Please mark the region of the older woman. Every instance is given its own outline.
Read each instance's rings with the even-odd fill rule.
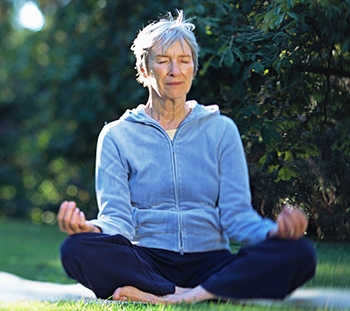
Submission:
[[[220,114],[217,106],[206,107],[185,99],[197,70],[198,47],[193,32],[194,25],[184,20],[181,11],[176,19],[163,19],[144,28],[135,39],[132,49],[135,53],[138,79],[150,92],[147,103],[125,113],[119,120],[106,125],[99,136],[96,163],[96,188],[99,210],[98,219],[89,222],[73,201],[62,203],[58,216],[60,228],[70,235],[60,248],[63,265],[68,275],[94,291],[97,297],[157,303],[189,302],[212,299],[264,298],[283,298],[314,275],[315,267],[315,257],[313,249],[302,237],[307,227],[307,219],[300,209],[283,209],[276,223],[268,219],[263,219],[252,209],[246,162],[238,130],[232,120]],[[230,253],[229,240],[249,244],[236,254]]]

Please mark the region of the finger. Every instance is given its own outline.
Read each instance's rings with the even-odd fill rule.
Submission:
[[[86,220],[84,212],[80,211],[79,216],[79,228],[84,231],[85,231],[87,226],[86,225]]]
[[[278,222],[277,220],[278,225],[277,236],[280,238],[287,238],[288,234],[288,230],[289,230],[287,221],[286,220],[286,216],[282,213],[281,213],[278,218]]]
[[[63,224],[67,233],[70,229],[70,224],[72,216],[76,207],[76,206],[75,202],[71,202],[73,201],[69,202],[68,203],[63,219]]]
[[[295,221],[296,238],[300,238],[300,237],[304,236],[305,233],[307,229],[308,223],[308,219],[303,211],[299,210],[296,210]]]
[[[293,207],[287,204],[285,204],[282,209],[281,214],[283,213],[286,216],[288,216],[293,213],[294,209]]]
[[[285,232],[286,236],[284,237],[291,239],[298,239],[303,236],[306,230],[308,222],[307,218],[304,212],[298,208],[296,208],[288,212],[289,211],[284,212],[285,226]]]
[[[64,223],[63,220],[68,206],[68,202],[66,201],[64,201],[61,205],[59,209],[59,211],[57,217],[58,222],[60,230],[64,232],[66,232],[66,228]]]
[[[282,210],[279,216],[280,232],[280,237],[283,238],[288,239],[293,238],[296,234],[298,230],[299,233],[299,225],[298,214],[299,214],[298,210],[294,209],[292,209],[289,205],[285,205]]]
[[[290,215],[292,216],[291,219],[293,226],[294,228],[295,226],[295,230],[302,231],[304,231],[308,222],[308,220],[305,214],[302,210],[298,209],[294,209],[292,214]]]
[[[70,219],[68,223],[68,233],[71,234],[78,233],[80,232],[79,225],[79,215],[80,211],[79,208],[75,207],[72,211]]]
[[[59,216],[61,220],[60,221],[60,228],[61,228],[63,232],[68,232],[69,228],[69,222],[71,218],[71,216],[76,206],[76,203],[71,201],[71,202],[64,201],[66,202],[62,203],[60,211],[61,214]]]

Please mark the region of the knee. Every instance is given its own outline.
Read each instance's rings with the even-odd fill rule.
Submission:
[[[83,234],[74,234],[76,235],[71,235],[66,238],[61,245],[60,250],[61,261],[64,263],[68,261],[72,261],[73,260],[82,253],[82,246]]]
[[[305,260],[307,260],[311,262],[316,262],[316,253],[314,245],[308,240],[304,238],[294,241],[294,249],[298,250],[295,252]]]
[[[302,262],[312,270],[316,270],[317,258],[316,251],[314,245],[308,240],[304,238],[299,240],[295,242],[297,242],[298,252]]]
[[[296,267],[301,267],[311,273],[315,272],[317,262],[317,258],[315,248],[313,244],[308,240],[304,238],[294,241],[289,241],[284,245],[287,250],[286,254],[291,264],[296,264]]]

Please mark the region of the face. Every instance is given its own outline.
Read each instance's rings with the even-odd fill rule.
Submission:
[[[186,99],[186,95],[190,90],[193,78],[194,66],[191,49],[187,42],[184,40],[182,46],[179,40],[171,47],[164,52],[163,52],[160,44],[155,45],[151,50],[149,54],[148,64],[148,71],[143,73],[148,77],[151,92],[162,99],[165,100],[171,99],[172,100]]]

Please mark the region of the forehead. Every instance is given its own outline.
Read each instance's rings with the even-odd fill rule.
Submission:
[[[153,57],[162,56],[166,56],[172,54],[179,54],[182,56],[192,56],[192,52],[190,47],[186,40],[178,40],[172,44],[167,47],[164,47],[164,43],[163,45],[162,42],[158,42],[151,50],[150,53]]]

